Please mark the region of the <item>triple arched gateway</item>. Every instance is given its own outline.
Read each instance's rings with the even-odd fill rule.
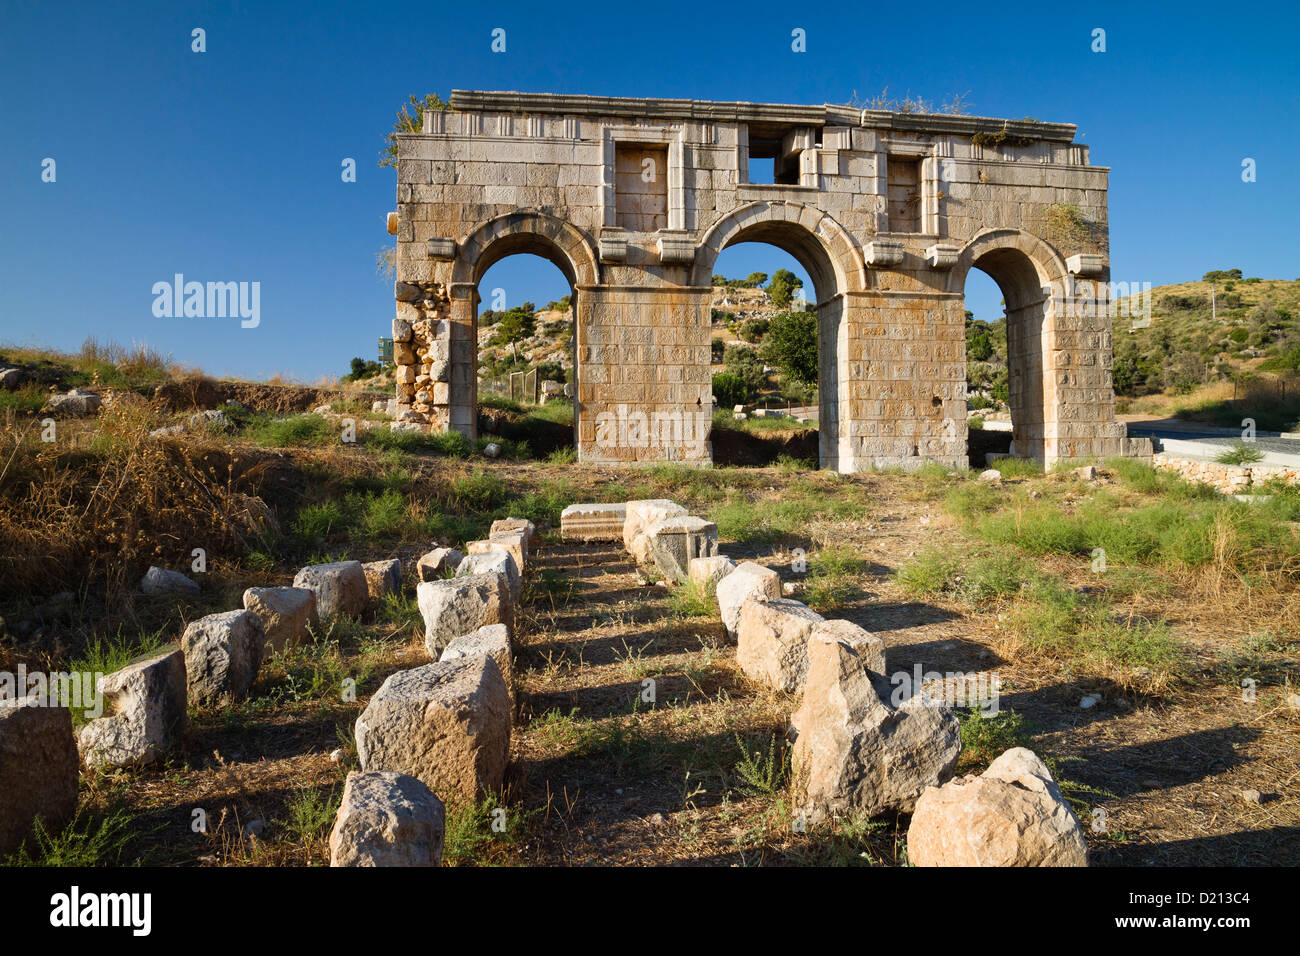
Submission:
[[[813,281],[820,336],[821,464],[847,473],[869,467],[967,463],[964,283],[971,267],[990,273],[1006,297],[1014,454],[1046,462],[1137,451],[1115,419],[1107,295],[1107,169],[1088,166],[1087,147],[1073,142],[1073,125],[807,106],[456,91],[449,110],[426,111],[422,131],[398,136],[398,297],[394,333],[400,415],[475,436],[478,282],[502,257],[526,251],[553,261],[571,283],[574,303],[577,449],[581,461],[709,460],[711,275],[719,252],[736,242],[765,241],[786,251],[802,264]],[[750,159],[772,158],[774,183],[750,182]]]

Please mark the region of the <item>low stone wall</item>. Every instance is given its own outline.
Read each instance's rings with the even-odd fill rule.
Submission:
[[[1264,485],[1276,478],[1289,485],[1300,484],[1300,469],[1291,469],[1283,467],[1257,464],[1247,465],[1231,465],[1214,462],[1170,457],[1162,454],[1156,454],[1151,463],[1156,469],[1176,472],[1185,480],[1207,484],[1226,494],[1246,493],[1252,487]]]

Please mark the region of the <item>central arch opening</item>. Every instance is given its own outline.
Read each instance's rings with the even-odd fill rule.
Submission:
[[[802,224],[785,217],[755,222],[727,234],[710,269],[714,295],[712,310],[716,409],[715,450],[727,427],[735,428],[735,406],[744,406],[746,419],[738,426],[747,431],[791,431],[788,454],[834,467],[838,461],[840,368],[838,344],[843,306],[840,285],[830,256],[821,239]],[[776,421],[753,421],[778,416]]]

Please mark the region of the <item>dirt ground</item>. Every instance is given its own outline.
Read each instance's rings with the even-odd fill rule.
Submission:
[[[786,724],[798,700],[755,684],[741,673],[717,615],[684,611],[668,589],[642,578],[620,546],[564,544],[550,531],[535,560],[515,652],[516,716],[506,795],[511,827],[501,834],[467,822],[449,842],[450,863],[523,865],[716,865],[897,864],[905,862],[906,820],[845,821],[796,833],[781,776]],[[808,544],[835,542],[868,559],[854,594],[833,616],[851,619],[884,639],[889,669],[996,673],[1001,681],[1001,708],[1023,716],[1035,750],[1054,759],[1061,774],[1088,794],[1076,807],[1096,865],[1300,864],[1300,718],[1273,681],[1250,703],[1216,664],[1224,649],[1279,609],[1255,606],[1239,612],[1186,598],[1163,609],[1196,664],[1186,679],[1146,695],[1109,681],[1079,677],[1068,664],[1015,651],[993,610],[908,599],[892,575],[909,557],[935,545],[959,554],[967,545],[956,520],[938,512],[908,476],[872,475],[843,479],[870,502],[860,515],[807,527]],[[320,661],[266,667],[251,700],[227,712],[195,715],[185,750],[160,769],[82,777],[91,810],[120,810],[132,819],[124,858],[180,865],[321,864],[328,861],[326,841],[342,779],[355,764],[351,723],[388,673],[427,662],[416,618],[360,625],[337,640],[336,672],[359,675],[357,701],[343,703],[299,686],[320,673]],[[758,550],[723,540],[722,553],[770,565],[800,589],[788,550]],[[554,470],[586,491],[627,475],[570,465]],[[777,501],[797,475],[767,468],[759,495]],[[502,475],[537,476],[538,465],[500,465]],[[195,807],[208,816],[207,834],[193,832]],[[1100,694],[1096,707],[1079,706],[1085,694]],[[252,820],[262,828],[256,837],[244,832]]]

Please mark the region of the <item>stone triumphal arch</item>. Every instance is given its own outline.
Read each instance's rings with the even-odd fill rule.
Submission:
[[[553,261],[571,284],[574,320],[576,440],[581,461],[709,460],[711,275],[719,252],[735,242],[762,241],[791,253],[813,280],[819,331],[821,465],[849,472],[875,466],[967,463],[964,285],[970,268],[985,270],[1001,287],[1006,301],[1014,454],[1046,462],[1144,451],[1114,418],[1108,288],[1107,168],[1088,166],[1088,147],[1074,142],[1074,125],[812,106],[456,91],[447,110],[425,111],[422,131],[398,136],[397,276],[394,333],[399,417],[477,435],[477,283],[503,256],[528,252]],[[750,182],[752,158],[772,159],[774,183]]]

